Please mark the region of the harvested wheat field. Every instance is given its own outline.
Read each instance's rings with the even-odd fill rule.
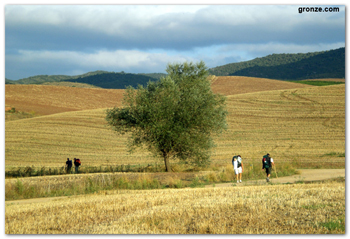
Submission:
[[[6,145],[5,162],[6,166],[14,166],[57,167],[61,167],[65,165],[66,158],[80,158],[82,161],[82,167],[87,166],[96,166],[112,164],[131,164],[140,162],[147,163],[154,160],[147,152],[137,152],[131,155],[128,153],[126,144],[127,140],[127,136],[119,136],[107,126],[105,119],[105,109],[92,110],[69,112],[21,120],[6,122],[6,133],[5,137]]]
[[[15,108],[20,111],[27,112],[34,112],[40,115],[46,115],[70,111],[75,111],[82,110],[103,108],[117,106],[121,106],[124,90],[112,89],[114,90],[107,89],[81,88],[60,86],[38,85],[5,85],[5,102],[6,106]]]
[[[261,157],[268,152],[278,162],[298,160],[298,162],[311,161],[317,164],[325,163],[325,159],[332,159],[332,161],[345,163],[345,85],[333,85],[335,86],[312,87],[284,90],[267,91],[228,96],[227,107],[229,112],[228,119],[228,130],[223,134],[215,139],[217,146],[212,152],[212,162],[225,165],[229,164],[233,154],[241,154],[244,160],[260,162]],[[105,109],[69,112],[21,120],[5,122],[5,149],[5,167],[30,166],[40,167],[45,166],[63,166],[67,157],[78,157],[83,161],[83,165],[134,164],[155,162],[148,152],[140,150],[133,154],[128,153],[126,143],[128,137],[115,134],[106,124],[105,117]]]
[[[235,187],[183,189],[146,190],[138,191],[107,191],[92,195],[78,196],[38,203],[34,203],[23,205],[14,203],[6,206],[5,221],[5,234],[12,234],[328,234],[345,234],[345,182],[332,181],[325,183]]]
[[[265,91],[282,90],[302,88],[308,88],[313,86],[301,84],[283,81],[277,80],[273,80],[264,78],[260,78],[239,76],[217,76],[212,79],[212,88],[215,93],[219,93],[227,96],[230,95],[242,94],[249,93]]]
[[[345,162],[345,85],[332,85],[334,86],[313,87],[285,90],[279,90],[229,96],[227,105],[229,112],[228,120],[229,130],[216,139],[217,145],[213,153],[213,159],[219,161],[229,160],[234,154],[241,154],[245,160],[260,160],[263,155],[269,152],[276,161],[296,161],[300,162],[311,161],[316,164],[325,163],[325,159],[335,162]]]

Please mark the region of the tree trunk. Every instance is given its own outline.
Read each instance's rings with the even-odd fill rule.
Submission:
[[[171,170],[169,159],[169,156],[167,152],[163,151],[163,155],[166,171],[166,172],[170,172]]]

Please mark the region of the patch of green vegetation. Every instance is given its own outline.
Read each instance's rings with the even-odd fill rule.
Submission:
[[[30,185],[30,183],[24,183],[19,180],[15,183],[13,187],[7,187],[5,190],[5,200],[13,200],[22,199],[37,198],[48,197],[67,196],[87,194],[97,193],[101,191],[108,190],[116,190],[118,189],[135,190],[158,189],[165,188],[165,185],[163,185],[156,179],[149,180],[145,179],[129,180],[125,178],[118,178],[114,177],[109,180],[101,180],[101,178],[91,178],[89,177],[81,180],[85,181],[79,185],[77,185],[73,182],[67,183],[64,187],[56,186],[52,186],[44,190],[39,186],[35,185]]]
[[[196,176],[188,186],[193,188],[198,187],[204,187],[204,183],[200,182],[199,178],[197,177]]]
[[[165,170],[163,166],[156,164],[152,165],[150,164],[144,165],[138,164],[140,165],[126,165],[104,166],[98,166],[100,167],[92,166],[86,166],[79,168],[79,174],[96,173],[124,172],[164,172]],[[9,170],[5,170],[5,178],[33,177],[36,176],[59,175],[67,174],[65,167],[56,167],[52,168],[28,166],[26,167],[21,167],[13,168]],[[70,173],[74,173],[73,168]]]
[[[323,154],[322,157],[345,157],[345,152],[342,153],[338,152],[329,152],[331,153]]]
[[[318,204],[316,205],[303,205],[302,208],[310,210],[313,210],[322,209],[328,206],[333,206],[330,204]]]
[[[289,82],[298,83],[310,85],[317,86],[326,86],[330,85],[345,84],[345,82],[331,81],[291,81]]]
[[[31,113],[18,111],[14,108],[11,108],[11,110],[5,112],[5,122],[8,121],[18,120],[23,119],[36,117],[37,115],[34,111],[30,112]]]
[[[320,223],[319,225],[326,228],[327,229],[332,233],[332,231],[339,230],[343,231],[344,233],[345,231],[345,218],[340,218],[337,220],[332,220],[324,223]]]

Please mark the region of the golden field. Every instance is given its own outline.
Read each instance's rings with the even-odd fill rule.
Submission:
[[[140,190],[95,190],[94,194],[77,195],[47,200],[38,198],[31,201],[5,201],[5,234],[329,234],[345,234],[345,180],[331,180],[326,182],[294,184],[248,184],[237,186],[233,184],[223,187]],[[328,167],[334,162],[345,166],[345,85],[335,85],[318,87],[266,79],[237,77],[215,77],[212,84],[213,92],[227,95],[228,130],[214,140],[218,146],[213,149],[211,159],[217,170],[202,172],[150,173],[112,173],[78,174],[34,177],[17,179],[5,179],[5,192],[20,191],[49,196],[50,191],[63,191],[62,187],[86,190],[89,182],[104,186],[121,177],[131,181],[138,179],[150,182],[155,179],[168,185],[175,185],[182,180],[192,180],[196,177],[207,177],[210,183],[215,183],[218,177],[225,176],[230,181],[234,177],[231,162],[232,155],[241,154],[247,171],[252,164],[259,164],[263,155],[269,152],[274,159],[278,171],[281,164],[287,162]],[[83,168],[89,166],[163,163],[142,149],[130,154],[127,148],[127,136],[119,136],[105,124],[105,109],[120,105],[124,90],[93,89],[57,86],[46,86],[6,85],[5,97],[6,105],[27,112],[35,111],[42,116],[5,122],[5,171],[19,167],[63,167],[67,158],[81,158]],[[77,189],[70,195],[79,194]]]
[[[282,161],[288,160],[325,162],[334,161],[341,161],[345,162],[345,85],[332,85],[334,86],[316,87],[311,87],[287,90],[279,90],[228,96],[228,104],[229,114],[228,118],[229,130],[216,140],[218,146],[215,150],[213,158],[217,160],[228,158],[234,154],[240,154],[247,159],[260,159],[262,155],[269,152],[274,159]]]
[[[5,87],[5,105],[8,107],[13,107],[20,111],[27,112],[34,112],[39,115],[46,115],[65,112],[92,109],[104,108],[108,107],[121,106],[124,90],[114,89],[84,88],[60,86],[42,85],[7,85]]]
[[[25,204],[13,202],[6,203],[5,234],[328,234],[345,234],[345,182],[332,181],[323,183],[235,187],[216,188],[174,189],[131,191],[124,190],[118,191],[107,191],[92,195],[78,196],[66,198],[58,198],[54,200]]]
[[[212,89],[214,93],[219,93],[227,96],[232,95],[250,93],[266,91],[294,89],[301,88],[305,88],[312,87],[309,85],[297,84],[295,83],[277,80],[273,80],[264,78],[249,77],[239,76],[220,76],[216,77],[212,76]]]
[[[316,87],[286,82],[278,82],[281,89],[277,90],[254,92],[257,78],[252,80],[253,84],[246,82],[246,89],[250,85],[252,93],[227,95],[228,117],[228,130],[223,134],[215,139],[217,146],[212,152],[212,162],[222,165],[228,165],[233,154],[241,154],[243,158],[248,161],[260,162],[261,156],[269,152],[276,162],[288,161],[328,163],[329,159],[333,162],[345,162],[345,85],[339,85]],[[128,136],[120,136],[114,133],[106,124],[104,119],[106,106],[121,105],[122,90],[86,89],[81,89],[69,87],[58,87],[59,95],[63,95],[66,88],[67,95],[73,96],[74,89],[81,93],[79,102],[74,106],[76,111],[53,114],[27,119],[5,122],[5,164],[6,168],[22,166],[49,167],[63,167],[67,157],[72,158],[77,157],[82,160],[82,166],[92,166],[122,164],[140,164],[156,162],[163,163],[155,159],[147,152],[139,150],[133,154],[129,153],[126,145]],[[58,99],[52,100],[53,108],[73,107],[75,100],[66,96],[66,101]],[[26,97],[26,91],[15,90],[9,91],[6,87],[6,103],[8,98],[21,98],[17,96],[7,96],[16,91]],[[97,95],[82,94],[80,90],[86,90]],[[30,93],[28,102],[33,102],[34,93]],[[263,85],[269,80],[263,79],[259,85]],[[294,85],[294,89],[282,89],[290,86]],[[115,98],[106,99],[115,93]],[[40,95],[38,102],[45,97]],[[213,84],[218,83],[220,77]],[[85,101],[83,97],[90,98]],[[95,107],[99,109],[90,109]]]

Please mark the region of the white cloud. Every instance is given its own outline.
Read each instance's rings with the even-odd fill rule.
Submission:
[[[149,68],[148,72],[164,71],[168,63],[171,62],[195,61],[194,58],[183,56],[179,54],[175,55],[170,55],[164,52],[160,53],[155,52],[151,53],[134,50],[121,50],[111,51],[101,50],[93,53],[89,53],[69,51],[36,51],[20,50],[18,55],[7,56],[9,61],[17,61],[23,64],[37,62],[39,66],[40,63],[59,62],[70,65],[77,68],[104,69],[119,69],[125,71],[139,69],[146,70]]]
[[[141,29],[147,27],[151,27],[155,18],[180,13],[193,14],[199,10],[207,6],[202,5],[9,5],[5,7],[5,15],[7,24],[19,25],[24,24],[37,24],[41,25],[66,26],[90,29],[96,31],[100,31],[111,34],[116,34],[123,33],[121,30],[132,27],[136,27]]]
[[[12,25],[32,25],[48,25],[65,27],[66,26],[117,36],[121,36],[133,30],[135,35],[141,37],[136,33],[144,34],[143,30],[161,29],[165,31],[177,30],[178,31],[188,31],[189,26],[193,27],[200,28],[202,33],[218,27],[227,26],[240,26],[253,27],[259,24],[262,28],[271,27],[276,30],[289,31],[291,27],[305,23],[309,24],[313,23],[324,24],[326,23],[344,21],[345,18],[334,18],[332,13],[320,13],[298,14],[298,5],[183,5],[18,5],[10,5],[5,7],[5,15],[7,24]],[[344,13],[346,9],[342,8],[342,12]],[[334,13],[340,15],[345,16],[345,14]]]
[[[345,46],[345,8],[341,7],[341,13],[298,13],[298,5],[5,5],[6,33],[6,76],[12,80],[15,76],[9,73],[28,72],[27,76],[38,74],[33,72],[51,72],[50,68],[62,74],[66,72],[85,72],[95,70],[104,70],[134,72],[164,72],[167,63],[204,60],[210,68],[237,61],[244,61],[274,53],[293,53],[319,51],[339,48]]]

